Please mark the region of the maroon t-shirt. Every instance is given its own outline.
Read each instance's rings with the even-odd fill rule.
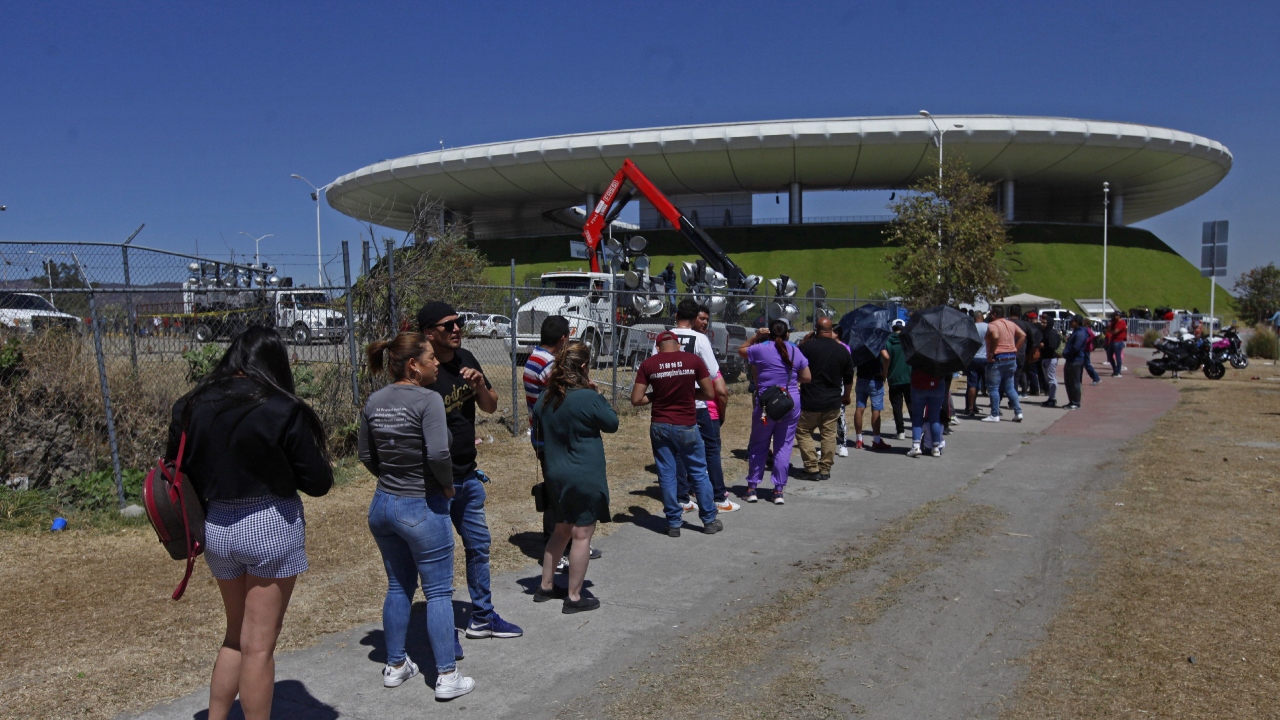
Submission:
[[[648,385],[652,391],[652,409],[651,422],[693,427],[696,423],[695,398],[698,380],[710,377],[705,364],[693,353],[677,351],[673,352],[660,352],[647,358],[640,366],[636,375],[636,382]]]

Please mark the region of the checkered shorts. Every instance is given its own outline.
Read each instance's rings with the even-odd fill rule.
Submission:
[[[239,500],[210,500],[206,519],[206,547],[204,555],[214,577],[221,580],[233,580],[246,573],[262,578],[285,578],[297,575],[308,569],[305,547],[305,524],[302,501],[297,495],[290,498],[271,496]]]

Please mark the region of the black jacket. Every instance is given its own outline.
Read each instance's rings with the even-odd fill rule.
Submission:
[[[332,468],[321,452],[303,419],[299,402],[283,396],[270,396],[258,403],[238,404],[233,395],[251,390],[253,382],[245,378],[233,378],[223,387],[216,386],[203,393],[193,407],[182,466],[203,501],[246,499],[268,496],[291,497],[300,491],[313,496],[326,495],[333,482]],[[182,415],[186,400],[185,396],[174,405],[166,458],[176,458],[182,431]]]
[[[1057,329],[1051,325],[1046,328],[1042,329],[1042,339],[1040,347],[1041,352],[1040,359],[1053,359],[1059,357],[1058,351],[1061,345],[1062,341],[1061,335]]]

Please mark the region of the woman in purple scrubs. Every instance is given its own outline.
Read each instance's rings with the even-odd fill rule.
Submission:
[[[772,483],[774,487],[773,502],[778,505],[784,504],[783,492],[787,481],[796,429],[801,410],[798,384],[810,382],[811,378],[807,360],[798,347],[787,342],[789,327],[784,319],[771,320],[768,330],[762,329],[739,346],[738,353],[752,365],[756,376],[756,392],[748,454],[747,492],[744,498],[749,503],[757,502],[756,487],[762,480],[770,443],[773,447]],[[773,386],[785,386],[795,405],[790,414],[776,422],[763,414],[759,401],[760,395]]]

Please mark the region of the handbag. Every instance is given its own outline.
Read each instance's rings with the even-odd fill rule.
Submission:
[[[143,485],[143,508],[160,541],[174,560],[187,560],[184,576],[172,595],[173,600],[179,600],[184,593],[193,571],[195,560],[205,550],[205,513],[193,484],[181,470],[187,437],[183,431],[175,461],[160,458],[145,478]]]
[[[793,367],[788,364],[786,384],[781,386],[776,385],[768,388],[761,393],[758,400],[762,413],[761,422],[764,423],[768,420],[779,421],[791,414],[796,404],[788,391]]]

